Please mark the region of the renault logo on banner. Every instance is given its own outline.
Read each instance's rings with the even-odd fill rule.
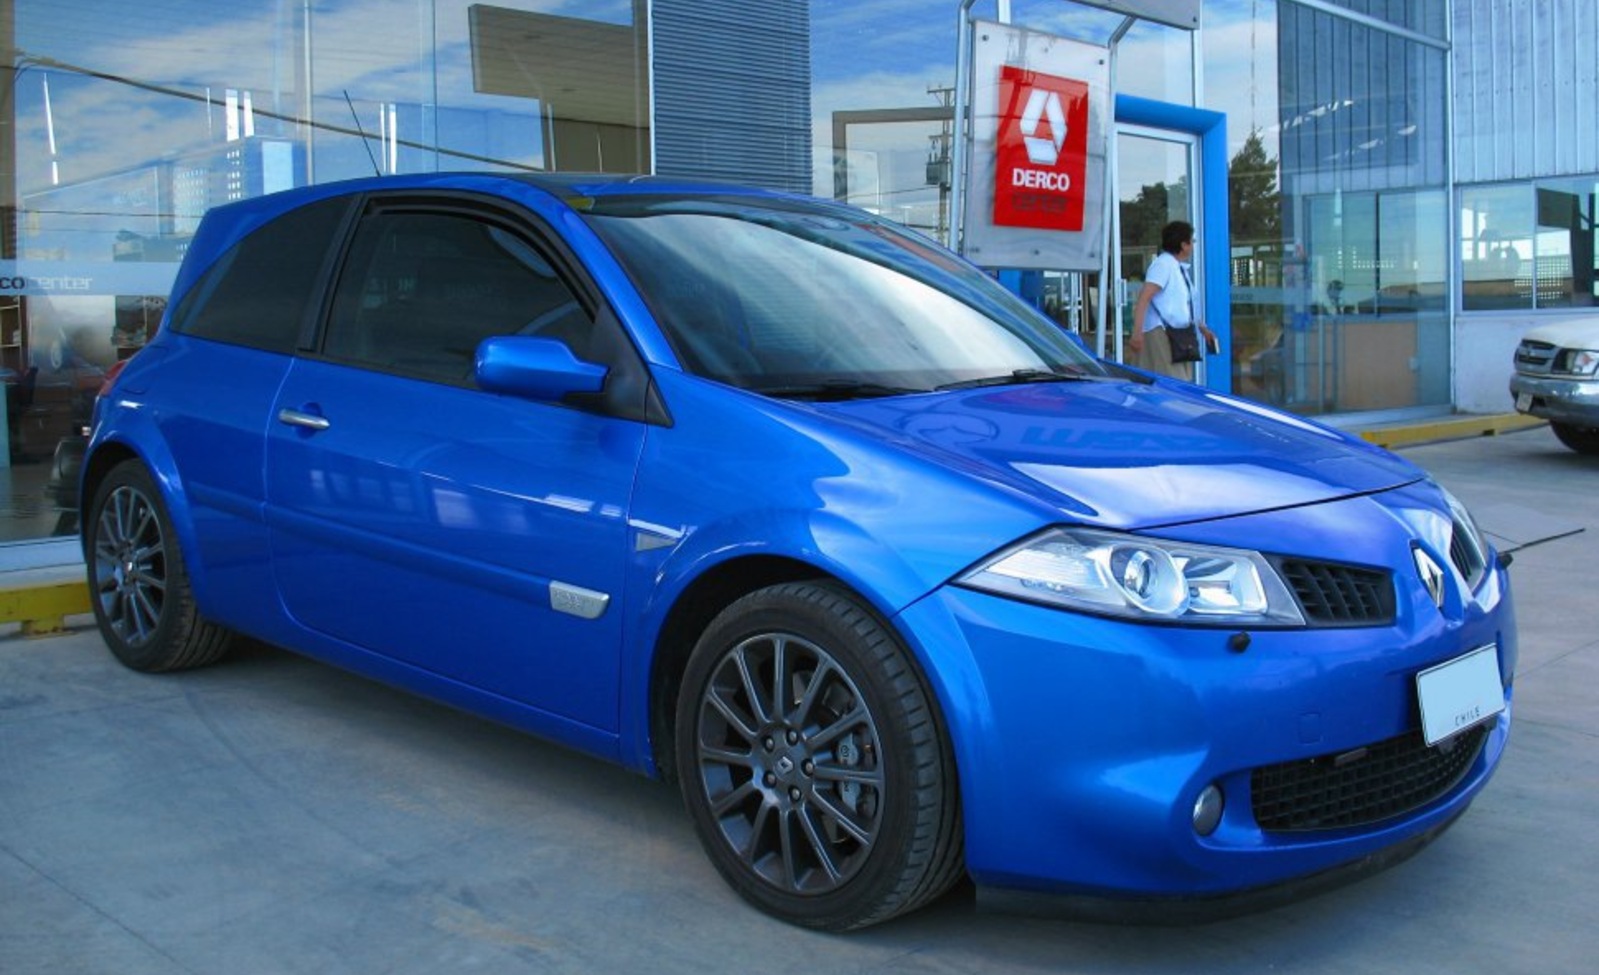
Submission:
[[[1066,133],[1066,121],[1058,92],[1036,87],[1031,89],[1020,123],[1029,159],[1034,165],[1052,167],[1057,164]],[[1045,138],[1038,135],[1039,127],[1047,119],[1050,134]]]
[[[1108,237],[1106,231],[1107,157],[1112,120],[1108,47],[1003,24],[980,22],[971,39],[970,134],[961,141],[967,150],[958,203],[959,248],[984,267],[1081,271],[1103,270]],[[1139,0],[1144,3],[1180,4],[1180,0]]]
[[[1085,81],[1061,77],[1004,64],[1000,76],[993,223],[999,225],[1070,231],[1084,230],[1089,87]]]

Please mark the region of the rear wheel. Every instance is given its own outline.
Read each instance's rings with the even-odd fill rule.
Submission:
[[[1579,453],[1587,455],[1599,455],[1599,428],[1579,426],[1552,421],[1551,425],[1556,435],[1565,446]]]
[[[959,815],[952,758],[928,691],[897,638],[852,596],[822,584],[786,584],[746,595],[718,616],[701,638],[690,660],[677,710],[677,757],[683,795],[708,855],[727,881],[756,906],[786,921],[827,931],[863,927],[919,906],[944,892],[961,874]]]
[[[134,459],[114,467],[96,491],[84,528],[89,534],[88,581],[97,622],[104,640],[118,660],[132,669],[149,672],[180,670],[210,664],[225,654],[232,634],[199,618],[181,549],[156,486],[144,466]]]

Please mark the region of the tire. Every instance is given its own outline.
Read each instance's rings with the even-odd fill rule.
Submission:
[[[781,919],[807,928],[840,931],[867,926],[921,906],[946,891],[963,874],[961,832],[953,757],[929,691],[897,637],[855,598],[828,584],[794,583],[763,589],[740,599],[718,615],[701,637],[689,661],[677,706],[675,746],[681,791],[702,843],[717,870],[748,902]]]
[[[1579,426],[1552,421],[1551,426],[1558,439],[1566,446],[1574,451],[1586,455],[1599,455],[1599,428]]]
[[[199,617],[179,542],[159,492],[142,462],[128,459],[113,468],[96,491],[88,515],[88,583],[98,627],[108,647],[122,664],[141,672],[164,672],[188,669],[213,663],[227,652],[232,633]]]

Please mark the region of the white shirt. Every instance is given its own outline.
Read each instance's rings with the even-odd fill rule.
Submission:
[[[1143,323],[1143,331],[1147,332],[1163,325],[1181,328],[1189,324],[1197,314],[1197,306],[1191,316],[1190,308],[1194,307],[1190,286],[1181,266],[1172,253],[1162,251],[1151,264],[1146,275],[1146,283],[1156,284],[1160,289],[1153,295]]]

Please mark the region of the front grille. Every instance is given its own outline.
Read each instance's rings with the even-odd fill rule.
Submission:
[[[1284,559],[1278,564],[1308,623],[1323,626],[1352,625],[1383,625],[1393,621],[1395,613],[1395,596],[1390,574],[1385,571],[1339,564],[1296,559]]]
[[[1542,374],[1549,372],[1556,352],[1556,346],[1550,343],[1528,340],[1524,340],[1519,345],[1514,359],[1520,371],[1527,373]]]
[[[1488,735],[1488,724],[1483,724],[1429,748],[1420,730],[1361,749],[1254,769],[1251,780],[1253,814],[1260,828],[1269,832],[1306,831],[1367,825],[1409,812],[1445,794],[1460,781],[1480,753]]]

